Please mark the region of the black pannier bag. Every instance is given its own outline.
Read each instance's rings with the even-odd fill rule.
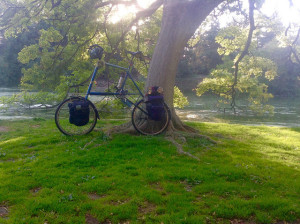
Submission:
[[[89,106],[89,102],[85,100],[76,100],[68,104],[69,110],[69,122],[77,126],[82,126],[86,125],[89,121],[89,117],[90,111]]]
[[[154,86],[154,87],[149,88],[148,94],[146,95],[147,99],[146,104],[146,109],[149,115],[150,119],[157,121],[161,121],[165,114],[164,103],[163,91],[161,87]]]

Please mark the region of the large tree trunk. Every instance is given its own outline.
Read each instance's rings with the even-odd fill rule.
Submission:
[[[212,10],[220,4],[223,0],[165,0],[164,5],[162,23],[160,34],[150,65],[146,87],[147,90],[150,86],[160,86],[164,88],[164,95],[166,102],[171,109],[172,117],[172,121],[169,128],[174,128],[180,130],[185,130],[185,129],[180,120],[176,115],[173,105],[175,78],[179,61],[185,46],[186,46],[187,42],[195,32],[196,30]]]
[[[196,30],[215,7],[225,0],[163,0],[163,15],[161,29],[159,36],[151,62],[147,80],[145,92],[152,86],[161,86],[164,90],[164,97],[166,102],[170,108],[172,117],[172,119],[168,128],[169,134],[176,130],[193,132],[195,130],[184,125],[183,124],[178,117],[175,112],[173,104],[175,78],[179,61],[184,48],[189,40]],[[136,133],[134,127],[129,123],[123,125],[123,127],[118,127],[111,130],[111,132],[123,132]],[[150,129],[152,128],[151,123],[149,123],[144,126]]]

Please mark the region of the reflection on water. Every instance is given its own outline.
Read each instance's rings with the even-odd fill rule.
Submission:
[[[3,96],[10,96],[16,93],[19,93],[20,92],[19,89],[15,88],[4,88],[0,87],[0,97]]]
[[[225,113],[217,108],[217,98],[210,96],[197,97],[195,96],[189,96],[190,105],[183,109],[177,110],[177,113],[181,119],[188,121],[217,122],[222,122],[243,124],[250,125],[265,125],[274,126],[293,127],[300,126],[300,98],[275,98],[270,100],[269,103],[274,106],[274,116],[256,116],[249,112],[241,112],[236,115],[234,115],[232,111],[227,111]],[[15,119],[49,118],[54,119],[55,108],[49,109],[21,109],[16,107],[14,108],[4,109],[0,107],[0,120]],[[10,96],[18,92],[18,89],[4,88],[0,88],[0,96]],[[239,105],[244,104],[240,102]]]
[[[189,97],[190,105],[182,110],[177,110],[177,112],[181,118],[181,119],[191,121],[219,122],[235,123],[239,124],[254,125],[261,125],[276,126],[291,127],[300,126],[300,98],[274,98],[269,101],[270,105],[274,106],[274,115],[257,116],[250,112],[251,111],[245,112],[240,111],[237,115],[233,115],[233,111],[226,110],[225,112],[217,108],[217,98],[212,96],[205,96],[201,97],[191,96]],[[239,105],[244,106],[243,102],[239,102]]]
[[[7,106],[0,103],[0,120],[11,120],[39,118],[53,118],[54,116],[55,109],[32,109],[35,108],[40,107],[40,105],[35,105],[31,106],[31,109],[23,108],[17,105],[10,107],[5,107]],[[20,92],[19,89],[15,88],[0,88],[0,97],[7,96],[11,96]]]

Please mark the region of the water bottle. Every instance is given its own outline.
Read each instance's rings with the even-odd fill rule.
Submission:
[[[125,75],[126,74],[122,73],[119,79],[117,87],[119,89],[121,89],[122,86],[124,81]]]

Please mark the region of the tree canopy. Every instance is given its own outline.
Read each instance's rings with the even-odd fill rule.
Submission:
[[[180,76],[189,69],[193,71],[201,71],[206,74],[211,73],[197,88],[197,94],[201,95],[206,92],[212,92],[223,97],[222,103],[228,103],[232,108],[236,107],[235,98],[239,95],[247,95],[252,109],[266,111],[271,109],[263,105],[271,96],[267,91],[270,80],[275,80],[271,89],[276,93],[276,82],[282,84],[286,80],[292,84],[296,92],[298,86],[299,48],[299,24],[291,23],[286,27],[279,21],[275,14],[271,17],[266,16],[261,10],[264,0],[254,0],[244,1],[240,0],[224,1],[220,0],[166,1],[159,0],[155,1],[148,7],[144,8],[135,0],[104,1],[96,0],[24,0],[20,1],[6,0],[0,2],[0,32],[5,33],[6,41],[13,44],[13,48],[1,46],[3,53],[0,58],[0,66],[7,69],[1,69],[0,77],[9,85],[16,82],[21,78],[20,84],[23,89],[43,91],[57,91],[62,97],[70,83],[80,83],[89,77],[92,65],[87,55],[87,47],[93,44],[100,44],[106,51],[105,60],[120,64],[126,57],[125,50],[140,50],[144,52],[149,61],[137,63],[135,68],[142,74],[149,73],[146,86],[153,85],[165,85],[168,98],[174,98],[174,80],[180,58],[184,52],[180,65]],[[134,9],[122,18],[113,19],[121,6]],[[226,15],[233,15],[231,20],[227,21],[225,25],[220,25],[220,20]],[[14,71],[22,68],[22,77],[18,76],[12,79]],[[205,59],[205,64],[199,67],[199,58]],[[169,44],[173,44],[169,52],[165,47]],[[210,27],[214,27],[215,33],[209,33]],[[13,43],[13,38],[17,38],[18,45]],[[215,40],[209,40],[212,34]],[[288,1],[292,8],[293,1]],[[18,62],[15,56],[18,52]],[[278,73],[280,78],[275,79]]]

